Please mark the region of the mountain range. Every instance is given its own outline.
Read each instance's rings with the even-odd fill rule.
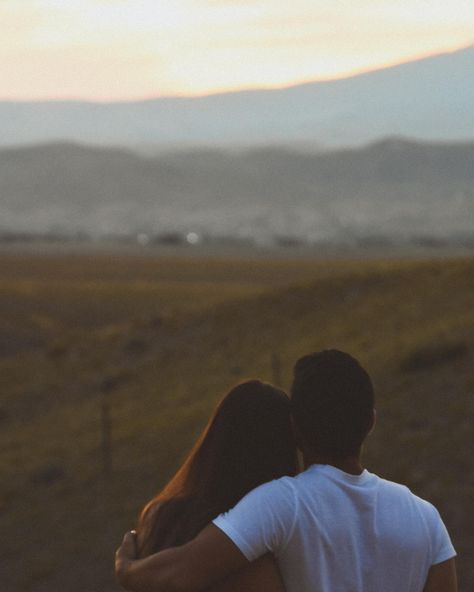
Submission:
[[[410,240],[414,237],[429,239],[472,241],[474,234],[474,143],[421,143],[398,139],[388,139],[363,147],[317,153],[284,148],[248,149],[243,151],[216,149],[181,151],[152,156],[140,155],[129,149],[103,148],[61,143],[0,150],[0,234],[5,237],[16,234],[135,238],[140,235],[144,241],[162,239],[167,236],[219,239],[223,238],[254,241],[351,242],[362,240]]]
[[[474,44],[464,49],[402,64],[343,79],[310,83],[274,90],[252,90],[197,97],[169,97],[130,102],[97,103],[80,101],[0,102],[0,145],[5,146],[57,141],[71,141],[99,145],[119,145],[151,150],[157,150],[209,146],[213,147],[260,146],[279,144],[318,147],[336,147],[362,145],[387,136],[402,136],[432,141],[462,141],[474,138]]]

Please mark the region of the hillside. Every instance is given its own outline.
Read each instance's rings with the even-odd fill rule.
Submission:
[[[474,100],[474,45],[464,49],[406,63],[335,81],[323,81],[274,90],[253,90],[200,97],[168,97],[135,102],[98,103],[74,101],[30,102],[0,102],[1,146],[18,145],[65,140],[106,145],[122,145],[152,149],[164,149],[203,146],[260,146],[270,144],[307,144],[326,147],[359,145],[392,135],[413,137],[425,140],[464,141],[474,138],[474,117],[472,107]]]
[[[316,153],[270,148],[238,152],[234,151],[202,150],[145,157],[123,149],[104,149],[68,144],[55,144],[0,151],[0,235],[118,237],[135,239],[139,233],[152,239],[182,236],[194,231],[205,238],[215,239],[224,237],[249,241],[340,242],[354,244],[366,241],[442,241],[472,243],[474,216],[474,144],[424,144],[398,139],[388,139],[362,148]]]
[[[3,263],[3,327],[18,296],[29,315],[19,314],[17,324],[28,318],[42,319],[38,332],[54,326],[55,335],[0,359],[2,401],[0,412],[0,464],[2,472],[0,525],[4,534],[0,550],[4,592],[115,591],[111,571],[113,551],[124,530],[132,526],[139,507],[165,480],[204,423],[215,401],[234,383],[251,376],[272,380],[271,353],[280,356],[283,386],[288,386],[293,361],[303,353],[331,346],[356,354],[376,379],[379,425],[366,448],[367,468],[409,485],[414,491],[437,504],[453,536],[460,557],[461,591],[466,592],[474,586],[474,569],[468,558],[474,536],[472,442],[474,327],[474,263],[473,259],[418,263],[313,262],[312,267],[298,268],[295,262],[266,263],[193,262],[169,263],[164,273],[160,259],[100,262],[78,257],[64,266],[43,260],[45,279],[41,279],[41,257],[30,267]],[[113,473],[104,479],[100,449],[100,408],[105,399],[111,403]],[[159,315],[167,300],[155,304],[155,295],[166,276],[174,273],[173,291],[168,292],[168,302],[180,301],[182,306]],[[193,284],[228,289],[220,301],[210,301],[204,292],[197,307]],[[101,299],[91,323],[87,305],[80,296],[81,280],[90,298],[95,292]],[[100,314],[110,308],[119,314],[101,321]],[[276,285],[286,275],[293,286]],[[54,299],[44,298],[48,283]],[[253,284],[257,292],[237,290]],[[132,299],[142,298],[138,307]]]

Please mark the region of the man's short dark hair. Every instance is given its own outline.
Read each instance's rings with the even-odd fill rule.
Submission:
[[[291,391],[292,414],[296,425],[306,445],[316,452],[336,458],[344,458],[357,454],[372,424],[373,419],[374,393],[372,382],[368,374],[356,359],[346,353],[336,350],[326,350],[304,356],[297,361],[294,368],[294,375]]]

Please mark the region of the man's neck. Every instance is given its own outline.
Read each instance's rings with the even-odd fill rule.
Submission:
[[[312,453],[303,453],[303,457],[304,467],[307,468],[311,465],[318,464],[331,465],[348,474],[359,475],[363,472],[364,468],[361,463],[361,460],[359,455],[338,459],[325,455]]]

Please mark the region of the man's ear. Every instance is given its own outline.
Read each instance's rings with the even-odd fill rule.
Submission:
[[[296,424],[294,419],[292,415],[290,415],[291,425],[294,439],[297,447],[299,451],[303,452],[305,447],[304,442],[299,429]]]
[[[375,407],[372,411],[372,417],[370,426],[367,435],[370,435],[374,430],[376,425],[377,419],[377,415]]]

